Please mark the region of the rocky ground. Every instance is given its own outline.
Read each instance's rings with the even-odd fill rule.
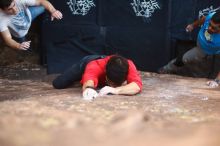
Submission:
[[[203,78],[194,78],[172,75],[159,75],[154,73],[142,72],[143,83],[144,87],[142,93],[135,96],[119,96],[115,95],[102,97],[98,98],[91,102],[82,100],[80,86],[76,85],[71,88],[60,90],[53,89],[51,82],[56,75],[47,75],[45,68],[39,65],[39,58],[34,54],[28,54],[7,49],[0,53],[0,123],[0,146],[100,146],[114,146],[118,145],[135,146],[147,146],[145,145],[157,146],[220,146],[220,88],[212,89],[208,88],[205,83],[209,79]]]
[[[198,78],[192,78],[170,75],[161,75],[150,73],[142,73],[144,88],[141,94],[134,96],[107,96],[98,98],[91,102],[82,100],[80,87],[78,86],[63,90],[55,90],[51,85],[51,81],[53,77],[44,74],[43,68],[36,68],[36,65],[32,70],[27,68],[20,72],[12,69],[8,69],[8,73],[17,74],[17,78],[12,79],[10,76],[1,76],[0,83],[0,144],[2,146],[70,146],[76,145],[81,146],[102,146],[123,145],[132,146],[136,145],[143,146],[147,145],[164,146],[220,146],[220,89],[210,89],[204,84],[208,79]],[[21,72],[26,72],[26,78],[19,78]],[[35,76],[29,72],[37,72],[39,73]]]

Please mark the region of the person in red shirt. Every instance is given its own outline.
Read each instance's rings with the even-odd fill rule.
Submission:
[[[142,83],[141,78],[133,62],[132,61],[118,55],[111,55],[113,56],[108,56],[88,61],[86,65],[82,74],[81,83],[82,84],[83,98],[86,100],[91,100],[97,97],[98,96],[102,96],[110,94],[119,95],[134,95],[141,92],[142,88]],[[56,78],[53,83],[54,87],[60,89],[57,85],[60,83],[61,77]],[[95,89],[100,88],[99,92]],[[73,73],[73,68],[72,71]]]

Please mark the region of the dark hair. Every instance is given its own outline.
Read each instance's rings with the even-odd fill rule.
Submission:
[[[122,85],[123,82],[127,79],[128,69],[129,67],[127,59],[124,58],[118,55],[115,55],[111,57],[108,61],[106,65],[106,75],[107,79],[111,81],[114,85],[118,86]]]
[[[211,20],[215,23],[220,24],[220,10],[219,10],[217,11],[216,12],[212,17]]]
[[[4,9],[10,6],[13,1],[14,0],[0,0],[0,9]]]

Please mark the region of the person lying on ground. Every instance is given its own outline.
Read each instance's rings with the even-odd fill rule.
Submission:
[[[68,87],[75,82],[79,80],[82,85],[82,94],[84,99],[88,100],[92,100],[98,96],[102,96],[110,94],[119,95],[134,95],[140,93],[142,89],[142,83],[140,75],[132,61],[118,55],[105,56],[95,55],[91,55],[83,58],[80,62],[75,64],[58,77],[53,81],[53,87],[57,89],[63,89]],[[97,89],[100,89],[98,93]]]

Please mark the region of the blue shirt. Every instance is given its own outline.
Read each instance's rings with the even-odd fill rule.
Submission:
[[[207,32],[209,25],[209,24],[213,15],[216,13],[214,12],[212,13],[210,13],[206,18],[204,23],[199,32],[198,36],[197,40],[198,38],[198,43],[199,43],[202,50],[207,54],[211,55],[216,54],[220,54],[220,34],[212,34],[208,33],[208,30]]]

